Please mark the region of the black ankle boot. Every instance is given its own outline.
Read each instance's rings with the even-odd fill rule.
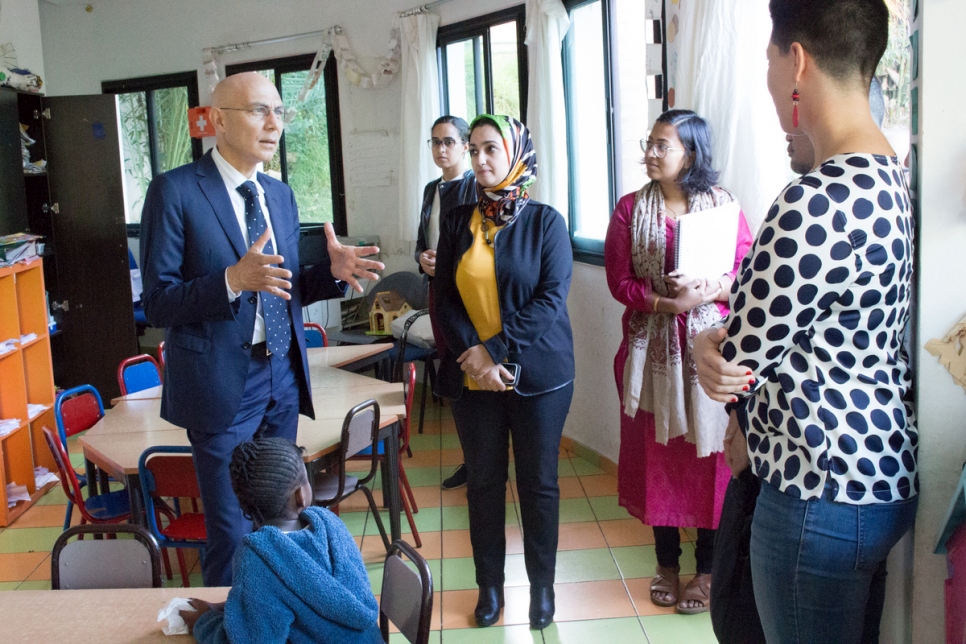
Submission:
[[[531,585],[530,592],[531,597],[529,613],[530,625],[531,629],[541,630],[548,626],[552,622],[555,611],[555,597],[553,586],[535,586]]]
[[[503,585],[479,586],[479,599],[474,614],[478,627],[486,627],[492,625],[498,621],[500,617],[500,610],[504,604]]]

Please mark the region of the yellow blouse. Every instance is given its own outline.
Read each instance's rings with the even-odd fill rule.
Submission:
[[[481,213],[477,207],[472,216],[469,224],[473,237],[473,243],[460,259],[456,270],[456,284],[465,308],[480,338],[484,342],[502,331],[502,323],[499,306],[499,297],[496,280],[494,248],[487,243],[483,230]],[[466,374],[463,381],[470,390],[480,390],[479,386]],[[496,232],[503,227],[490,224],[487,232],[491,241],[495,240]]]

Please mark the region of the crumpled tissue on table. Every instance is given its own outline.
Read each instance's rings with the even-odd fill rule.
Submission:
[[[964,317],[952,328],[942,340],[932,339],[927,342],[924,347],[929,353],[938,357],[941,363],[950,373],[958,385],[966,389],[966,317]]]
[[[167,626],[161,627],[165,635],[183,635],[190,634],[187,625],[179,614],[181,610],[195,611],[195,609],[189,602],[189,600],[184,598],[175,598],[170,601],[168,605],[160,610],[158,614],[157,621],[161,622],[167,619]]]

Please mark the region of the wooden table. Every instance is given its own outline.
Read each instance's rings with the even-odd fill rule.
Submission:
[[[103,644],[121,644],[151,642],[174,644],[194,642],[192,635],[166,636],[161,629],[167,622],[157,622],[157,613],[175,598],[197,597],[210,602],[221,602],[227,598],[228,587],[204,588],[193,588],[35,591],[6,591],[0,598],[0,620],[4,643],[71,642],[97,642]]]
[[[348,411],[363,401],[374,399],[380,404],[381,437],[387,441],[387,467],[384,473],[384,488],[390,513],[390,529],[392,541],[401,537],[400,509],[401,505],[398,486],[398,421],[406,415],[402,383],[390,383],[342,370],[338,367],[352,366],[388,350],[391,344],[308,349],[315,420],[299,416],[297,444],[305,447],[304,459],[310,476],[330,463],[338,452],[343,422]],[[186,431],[160,418],[162,386],[118,398],[115,406],[79,440],[87,460],[118,480],[124,480],[130,496],[133,517],[143,518],[138,463],[141,453],[151,446],[189,446]]]

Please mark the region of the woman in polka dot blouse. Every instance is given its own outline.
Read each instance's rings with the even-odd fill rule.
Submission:
[[[763,484],[752,524],[751,563],[758,609],[768,642],[859,642],[879,627],[865,622],[865,615],[881,614],[882,594],[869,594],[872,577],[914,520],[918,488],[916,457],[917,436],[908,359],[901,342],[910,314],[914,227],[904,175],[893,150],[869,115],[868,84],[887,43],[889,16],[883,0],[770,0],[773,30],[768,50],[768,85],[785,132],[808,135],[821,162],[809,173],[788,185],[773,204],[731,291],[732,312],[721,329],[706,331],[695,344],[700,382],[714,399],[732,403],[734,423],[726,438],[726,454],[736,473],[749,462]]]

